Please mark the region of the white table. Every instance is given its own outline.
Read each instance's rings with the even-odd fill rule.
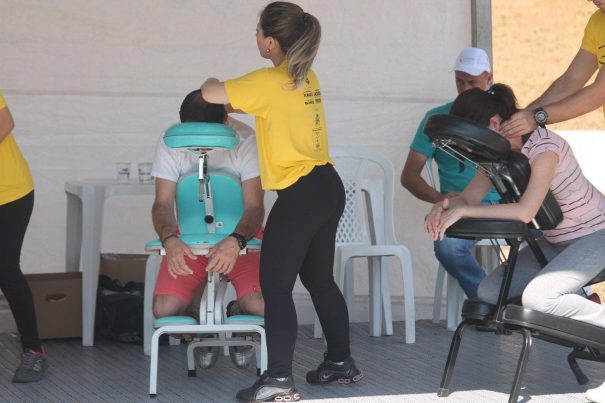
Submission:
[[[70,181],[65,183],[65,190],[67,197],[66,250],[66,271],[82,271],[82,346],[94,346],[94,335],[95,315],[100,259],[104,203],[106,199],[115,196],[142,195],[154,195],[154,184],[141,184],[133,181],[124,184],[108,179],[89,179],[91,180]]]

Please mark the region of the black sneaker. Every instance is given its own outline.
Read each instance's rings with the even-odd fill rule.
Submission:
[[[324,360],[317,369],[307,372],[306,379],[308,383],[318,385],[324,385],[336,381],[340,384],[347,384],[359,382],[364,377],[360,370],[355,365],[354,360],[350,357],[345,360],[341,363],[336,363],[327,359],[324,353]]]
[[[12,382],[17,383],[26,383],[39,381],[42,378],[47,366],[45,349],[44,351],[43,347],[41,352],[37,352],[33,350],[29,349],[24,350],[21,357],[21,362],[14,374]]]
[[[289,376],[282,381],[270,377],[266,371],[261,376],[251,387],[241,390],[237,393],[236,397],[239,402],[246,403],[271,402],[294,402],[300,400],[300,396],[295,387],[292,375]]]

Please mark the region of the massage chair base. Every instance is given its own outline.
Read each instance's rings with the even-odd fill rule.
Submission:
[[[525,328],[531,330],[531,336],[553,343],[572,348],[573,350],[568,356],[568,363],[578,383],[582,385],[588,383],[588,379],[577,363],[577,359],[605,362],[605,328],[576,320],[536,311],[516,305],[508,305],[503,312],[503,322],[505,327],[514,330],[518,328]]]

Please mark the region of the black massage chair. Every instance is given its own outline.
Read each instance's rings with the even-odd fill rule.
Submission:
[[[495,330],[498,335],[520,332],[523,336],[523,344],[508,402],[517,402],[522,379],[527,365],[533,337],[573,348],[567,360],[579,384],[584,384],[589,381],[578,365],[576,359],[582,359],[605,362],[605,328],[563,317],[543,313],[524,308],[519,300],[509,299],[509,290],[519,249],[525,242],[543,267],[548,262],[536,243],[536,229],[553,229],[562,219],[562,211],[549,191],[534,221],[529,224],[523,222],[491,219],[462,219],[448,229],[445,234],[452,237],[475,239],[504,239],[510,246],[509,254],[503,264],[504,275],[496,305],[476,300],[466,300],[463,306],[462,315],[463,320],[454,333],[438,395],[442,397],[448,396],[450,383],[464,330],[469,326],[479,326]],[[425,131],[435,147],[439,148],[458,158],[471,162],[477,169],[489,177],[502,198],[501,203],[517,203],[527,186],[531,170],[528,160],[523,154],[511,150],[509,142],[497,133],[474,122],[450,115],[434,115],[426,122]],[[587,285],[605,280],[604,270]]]

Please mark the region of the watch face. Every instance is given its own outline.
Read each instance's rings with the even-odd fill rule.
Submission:
[[[535,112],[534,116],[537,123],[542,124],[546,123],[547,119],[547,113],[543,110],[539,110]]]

